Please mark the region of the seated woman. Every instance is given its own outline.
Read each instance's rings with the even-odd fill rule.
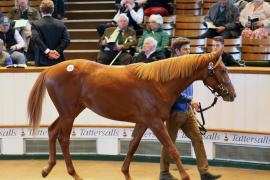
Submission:
[[[249,38],[261,39],[266,38],[268,37],[270,28],[270,6],[268,2],[264,2],[264,0],[253,0],[253,1],[247,4],[245,8],[241,11],[240,16],[240,21],[242,25],[245,29],[242,32],[242,37]]]
[[[135,30],[137,35],[141,35],[142,33],[142,29],[140,25],[142,24],[144,16],[144,12],[142,7],[137,4],[134,0],[121,0],[121,4],[120,2],[121,7],[119,9],[117,13],[114,17],[112,23],[106,24],[101,24],[96,27],[100,37],[104,34],[106,28],[110,27],[117,26],[117,21],[119,17],[120,14],[126,14],[129,19],[129,23],[128,26],[130,26]]]
[[[153,37],[157,42],[157,47],[156,49],[162,52],[166,55],[167,55],[167,51],[166,47],[170,46],[169,45],[169,36],[166,31],[165,31],[162,29],[163,19],[161,15],[151,15],[149,19],[150,25],[150,29],[145,30],[137,45],[136,51],[139,52],[141,52],[144,40],[148,37]]]
[[[145,16],[151,16],[153,14],[160,14],[162,16],[168,16],[170,11],[171,7],[169,4],[169,0],[137,0],[138,3],[144,5],[144,12]]]
[[[164,59],[166,58],[163,53],[160,52],[162,51],[156,50],[157,45],[157,41],[152,37],[149,37],[145,39],[143,45],[141,52],[136,56],[134,56],[132,62],[135,63],[142,62],[147,63],[159,60]]]

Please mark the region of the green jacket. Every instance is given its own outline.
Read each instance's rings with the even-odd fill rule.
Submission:
[[[156,50],[164,51],[164,47],[168,47],[169,45],[169,36],[165,30],[164,32],[162,28],[159,28],[157,32],[153,32],[153,31],[149,29],[150,30],[145,30],[137,45],[137,51],[142,48],[144,40],[148,37],[153,37],[157,42],[157,46]]]

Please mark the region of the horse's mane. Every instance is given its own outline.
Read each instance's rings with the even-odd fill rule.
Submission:
[[[150,63],[141,63],[133,64],[129,66],[127,66],[130,70],[132,72],[139,78],[145,80],[153,80],[157,81],[166,82],[175,78],[185,78],[189,77],[197,70],[199,66],[208,62],[207,59],[209,58],[202,58],[204,57],[208,57],[210,56],[194,55],[186,55],[184,56],[171,58],[158,61]]]

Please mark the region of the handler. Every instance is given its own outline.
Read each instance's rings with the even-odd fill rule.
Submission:
[[[188,88],[183,91],[178,98],[172,108],[170,118],[166,123],[166,127],[173,142],[175,142],[177,137],[178,129],[179,131],[180,127],[185,134],[191,141],[196,155],[197,161],[197,166],[202,180],[213,180],[217,179],[221,177],[221,175],[215,175],[211,174],[208,170],[208,163],[204,146],[202,136],[200,132],[195,114],[195,111],[199,110],[199,103],[194,101],[192,98],[193,94],[193,88],[192,83]],[[160,180],[178,180],[169,173],[170,158],[163,146],[162,150],[160,164]],[[179,38],[174,41],[172,48],[172,52],[174,57],[190,54],[190,40],[185,38]]]

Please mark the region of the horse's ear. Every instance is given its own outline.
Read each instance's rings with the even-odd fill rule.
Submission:
[[[217,51],[211,52],[210,55],[211,59],[209,60],[214,63],[214,64],[218,61],[220,56],[222,55],[223,49],[224,48],[221,48]]]

